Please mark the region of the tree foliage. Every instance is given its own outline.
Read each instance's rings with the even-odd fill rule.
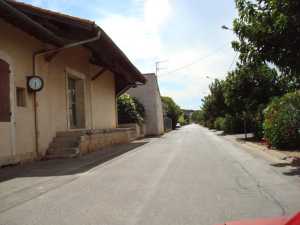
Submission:
[[[217,128],[229,133],[238,132],[244,124],[245,132],[251,131],[259,138],[265,136],[272,145],[278,147],[284,147],[300,145],[299,126],[299,92],[285,95],[286,96],[280,97],[287,93],[299,90],[300,86],[300,0],[235,0],[238,12],[238,16],[233,23],[233,31],[237,34],[238,40],[232,42],[232,46],[239,54],[240,58],[235,70],[228,73],[227,78],[223,81],[215,81],[210,87],[210,94],[204,98],[202,109],[202,114],[203,124],[211,128]]]
[[[163,105],[164,114],[172,120],[172,129],[175,129],[178,122],[179,118],[182,113],[182,110],[180,108],[174,101],[171,97],[165,96],[163,97],[161,97]]]
[[[201,110],[198,110],[194,111],[191,117],[192,122],[200,124],[203,124],[204,121],[203,116],[203,111]]]
[[[278,80],[278,76],[276,70],[269,68],[266,64],[256,65],[255,66],[249,65],[244,65],[238,64],[237,69],[229,73],[226,79],[225,84],[225,89],[224,93],[225,97],[225,101],[229,109],[234,109],[234,112],[242,116],[244,112],[251,115],[255,114],[260,105],[266,105],[272,97],[280,94],[280,89]]]
[[[120,124],[129,123],[142,123],[144,122],[145,114],[145,110],[143,105],[135,98],[134,98],[127,94],[124,94],[117,98],[118,118],[118,120]]]
[[[271,103],[265,110],[265,119],[264,126],[265,136],[268,141],[271,145],[275,147],[284,148],[288,147],[291,148],[295,148],[300,146],[300,92],[296,92],[292,93],[289,93],[280,98],[275,98]]]
[[[240,58],[242,63],[268,62],[272,63],[278,67],[288,79],[293,88],[300,88],[300,54],[299,50],[300,42],[300,0],[236,0],[236,5],[238,12],[238,18],[235,19],[233,23],[233,29],[239,40],[232,43],[234,49],[240,53]]]
[[[223,117],[218,117],[214,122],[214,128],[217,130],[224,130],[225,128],[225,118]]]
[[[204,124],[205,125],[210,128],[220,128],[219,124],[220,120],[215,124],[217,118],[225,118],[221,123],[226,125],[226,131],[230,133],[237,132],[254,130],[251,131],[256,132],[255,128],[259,129],[259,126],[254,126],[250,127],[250,124],[255,124],[257,123],[262,124],[263,121],[262,112],[272,97],[282,95],[282,90],[278,75],[275,69],[272,69],[265,64],[245,64],[247,65],[238,64],[236,69],[228,73],[226,79],[222,81],[216,80],[210,85],[210,94],[204,98],[202,107]],[[259,134],[260,130],[256,133]]]
[[[221,117],[225,115],[227,108],[225,101],[224,90],[224,81],[221,81],[217,79],[215,79],[213,83],[209,86],[210,94],[203,99],[203,107],[202,105],[203,118],[205,125],[210,128],[214,128],[214,122],[217,117]]]

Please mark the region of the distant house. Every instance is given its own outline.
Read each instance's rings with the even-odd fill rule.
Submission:
[[[163,114],[162,103],[158,84],[156,75],[153,73],[148,74],[144,74],[147,81],[145,85],[139,86],[135,88],[132,88],[127,91],[128,94],[136,98],[144,105],[146,117],[145,119],[146,135],[150,136],[154,135],[160,135],[164,133],[164,127]]]
[[[77,154],[94,150],[99,147],[115,143],[127,142],[127,129],[117,129],[116,97],[131,87],[145,83],[145,78],[101,28],[91,21],[66,15],[10,0],[0,0],[0,7],[0,138],[0,166],[7,164],[39,158],[47,155],[68,154],[66,153]]]

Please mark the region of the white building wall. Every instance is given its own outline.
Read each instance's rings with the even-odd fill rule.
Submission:
[[[144,74],[147,80],[146,84],[128,90],[127,93],[132,96],[135,97],[144,105],[146,114],[145,124],[146,126],[146,135],[150,136],[154,135],[154,136],[163,134],[164,132],[163,117],[163,112],[161,98],[158,84],[156,75],[151,73],[152,74]]]

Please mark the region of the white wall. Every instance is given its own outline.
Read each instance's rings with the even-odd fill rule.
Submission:
[[[158,85],[157,78],[155,74],[144,74],[147,80],[146,84],[128,90],[127,93],[132,96],[135,97],[144,105],[146,113],[146,117],[145,121],[146,127],[146,135],[159,135],[163,134],[164,130],[163,121],[163,114],[161,98]]]

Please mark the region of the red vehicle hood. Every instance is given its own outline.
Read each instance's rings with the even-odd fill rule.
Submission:
[[[300,225],[300,213],[299,213],[292,217],[284,217],[267,219],[263,219],[247,220],[236,221],[230,222],[226,222],[225,225]],[[223,225],[225,224],[221,224],[219,225]]]

